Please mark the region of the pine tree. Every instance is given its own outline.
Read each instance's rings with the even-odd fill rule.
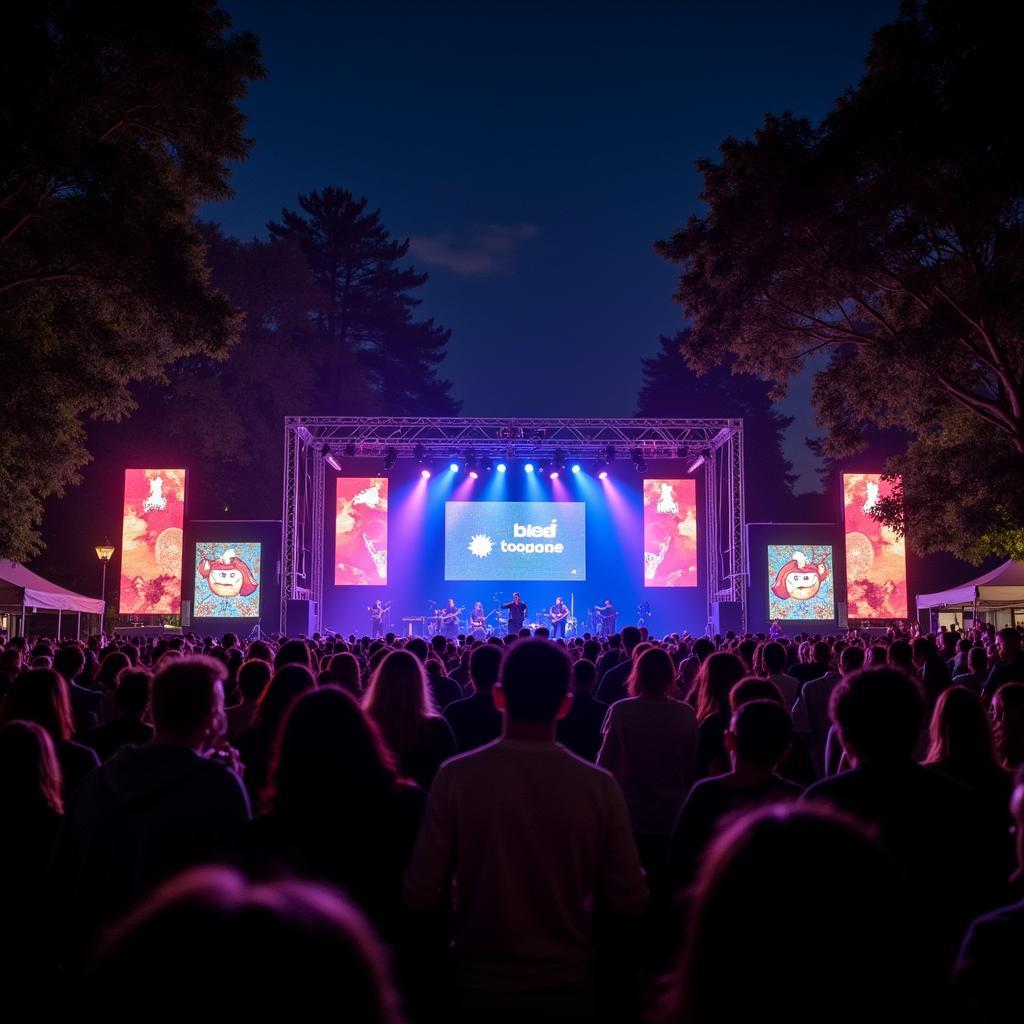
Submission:
[[[451,332],[431,319],[417,320],[413,317],[421,300],[412,293],[426,282],[427,275],[403,264],[410,242],[395,240],[381,222],[380,210],[367,212],[368,201],[340,188],[329,187],[299,197],[300,211],[282,210],[282,222],[267,225],[272,238],[297,242],[304,253],[322,294],[320,307],[313,312],[325,353],[325,398],[336,411],[353,411],[353,402],[365,397],[364,388],[352,388],[352,356],[356,357],[368,384],[377,411],[394,415],[453,415],[460,407],[450,396],[450,383],[437,375]]]

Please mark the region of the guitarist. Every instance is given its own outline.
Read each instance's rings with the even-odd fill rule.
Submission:
[[[371,638],[382,638],[384,634],[383,626],[385,613],[390,609],[390,603],[387,607],[383,607],[380,599],[378,599],[368,609],[371,621]]]
[[[469,628],[470,636],[475,639],[482,640],[486,638],[486,623],[487,617],[485,613],[481,602],[477,601],[471,610]]]
[[[446,606],[442,612],[443,627],[444,635],[450,639],[457,639],[459,628],[459,615],[463,609],[455,606],[454,599],[449,598]]]
[[[564,604],[561,596],[557,596],[555,602],[550,609],[550,619],[552,628],[551,639],[565,638],[566,625],[566,621],[569,615],[569,608]]]

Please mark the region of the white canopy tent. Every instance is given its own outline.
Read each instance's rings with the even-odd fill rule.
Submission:
[[[21,564],[8,561],[0,561],[0,609],[20,615],[23,632],[26,612],[30,609],[37,611],[55,611],[57,615],[57,635],[60,635],[61,618],[65,612],[77,614],[76,635],[80,631],[81,613],[102,615],[104,603],[102,599],[85,597],[49,581],[29,570]]]
[[[986,611],[1024,609],[1024,562],[1009,560],[991,571],[971,581],[938,593],[917,595],[916,602],[919,611],[928,609],[950,611],[971,609],[975,614]]]

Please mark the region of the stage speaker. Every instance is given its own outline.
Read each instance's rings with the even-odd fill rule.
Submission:
[[[846,602],[842,601],[837,601],[836,605],[837,619],[837,628],[841,629],[845,629],[849,628],[848,623],[848,607]]]
[[[712,602],[711,609],[711,619],[712,633],[724,636],[730,630],[737,634],[742,633],[742,610],[740,602],[730,601],[728,602]]]
[[[191,624],[191,601],[185,600],[181,600],[180,617],[182,628],[188,628]]]
[[[294,638],[300,635],[311,636],[316,630],[316,618],[317,606],[315,601],[300,599],[289,599],[287,603],[286,620],[286,632],[289,638]]]

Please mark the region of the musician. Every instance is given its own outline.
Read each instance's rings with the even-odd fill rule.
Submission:
[[[569,609],[563,602],[562,596],[558,596],[549,610],[551,620],[552,630],[551,635],[552,639],[565,638],[566,626],[566,622],[569,615]]]
[[[604,636],[609,636],[615,632],[615,625],[618,613],[616,609],[613,607],[610,599],[606,599],[604,605],[600,607],[599,612],[601,620],[602,632]]]
[[[508,617],[507,632],[508,636],[516,636],[522,628],[527,610],[527,605],[521,601],[519,592],[514,592],[512,603],[508,603],[501,606],[502,610],[508,610]]]
[[[442,613],[444,635],[449,639],[456,639],[458,635],[459,623],[459,614],[461,610],[455,606],[454,599],[449,598],[447,604]]]
[[[651,614],[651,607],[649,601],[643,601],[638,605],[637,612],[638,619],[637,624],[638,628],[643,628],[647,627]]]
[[[384,634],[383,622],[385,610],[380,599],[378,599],[367,609],[370,614],[371,628],[371,638],[382,638]]]
[[[477,601],[471,610],[469,631],[471,636],[475,639],[482,640],[486,638],[486,621],[487,617],[485,613],[481,602]]]

